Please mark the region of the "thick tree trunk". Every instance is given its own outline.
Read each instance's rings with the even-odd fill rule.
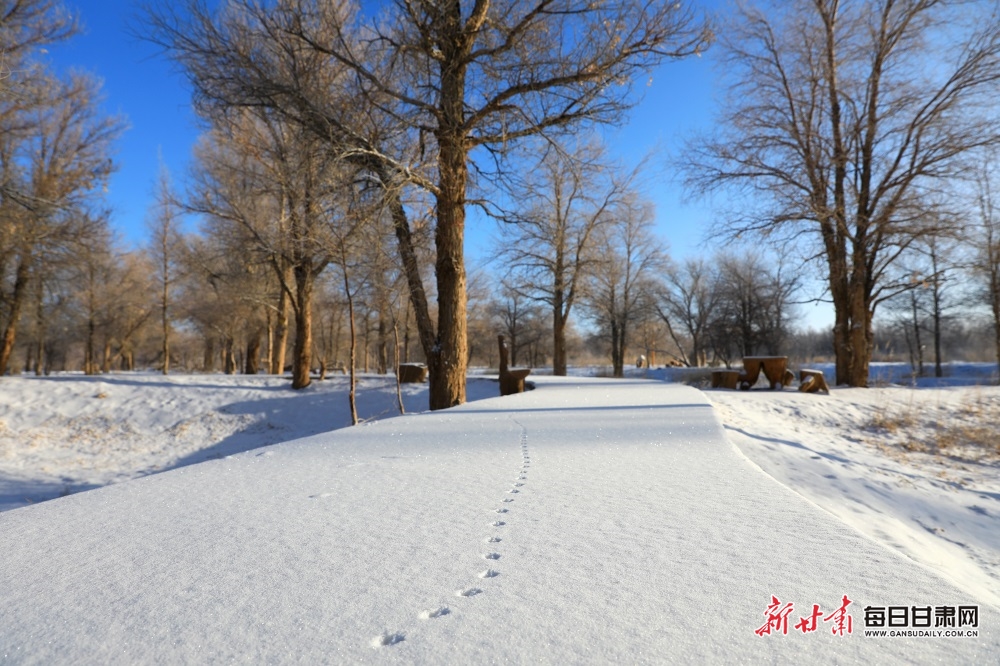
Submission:
[[[434,324],[430,316],[427,298],[420,272],[420,266],[406,212],[401,201],[398,188],[393,185],[394,181],[389,171],[382,165],[377,165],[379,177],[385,186],[385,193],[397,240],[397,248],[408,287],[409,297],[408,302],[413,311],[419,339],[425,358],[429,362],[436,343],[436,332]],[[404,339],[404,362],[409,362],[409,328],[407,323]],[[409,310],[406,318],[408,323]]]
[[[293,372],[292,389],[301,389],[309,386],[311,380],[310,375],[312,340],[312,294],[314,275],[308,262],[295,267],[294,272],[296,283],[296,307],[294,308],[296,335],[293,353]]]
[[[624,355],[623,351],[624,336],[618,321],[612,321],[611,327],[612,360],[613,372],[613,376],[617,378],[624,378]]]
[[[558,376],[567,376],[567,361],[565,336],[566,320],[563,313],[563,307],[561,293],[557,293],[554,298],[553,317],[553,375]]]
[[[235,356],[233,351],[234,343],[233,338],[227,335],[224,341],[223,358],[223,365],[225,374],[230,375],[236,373],[237,366]]]

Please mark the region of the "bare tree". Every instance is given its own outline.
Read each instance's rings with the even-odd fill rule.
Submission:
[[[998,373],[1000,378],[1000,202],[996,201],[993,194],[995,179],[994,171],[995,165],[991,160],[985,160],[976,174],[977,202],[977,209],[974,213],[976,236],[978,240],[973,266],[982,288],[983,300],[988,304],[991,316]]]
[[[4,221],[0,252],[4,277],[0,299],[0,375],[7,372],[22,311],[29,297],[32,280],[45,271],[46,258],[80,238],[90,227],[87,210],[114,168],[110,155],[111,145],[125,127],[120,118],[103,116],[99,110],[99,86],[96,80],[83,74],[75,74],[65,81],[39,75],[33,85],[33,103],[20,116],[22,123],[17,130],[0,132],[0,215]]]
[[[720,230],[737,236],[744,233],[776,234],[790,241],[803,232],[814,241],[815,256],[826,262],[828,287],[835,309],[834,339],[837,382],[866,387],[873,343],[872,318],[878,304],[906,285],[891,285],[885,271],[917,236],[937,232],[935,216],[927,216],[927,194],[960,173],[971,150],[998,140],[998,125],[992,108],[1000,75],[1000,14],[995,3],[940,0],[878,0],[850,3],[839,0],[797,0],[793,2],[762,2],[763,10],[740,2],[734,23],[723,36],[723,62],[732,82],[724,112],[714,136],[694,141],[686,158],[690,187],[697,191],[720,190],[746,194],[741,213],[733,216]]]
[[[709,327],[719,295],[717,276],[710,263],[702,258],[689,258],[679,265],[670,265],[666,272],[663,287],[657,292],[656,311],[667,327],[669,335],[681,354],[680,362],[688,366],[703,366],[707,361]]]
[[[170,339],[172,312],[172,301],[178,280],[179,264],[179,257],[182,253],[183,239],[180,228],[179,207],[171,190],[170,179],[165,167],[161,167],[154,194],[154,202],[149,213],[147,223],[150,234],[149,252],[154,268],[158,291],[157,303],[160,315],[161,333],[161,372],[165,375],[169,374],[170,364]]]
[[[599,249],[603,259],[591,278],[592,286],[588,291],[588,308],[594,321],[610,344],[614,377],[624,377],[624,363],[631,327],[654,310],[654,278],[664,267],[665,255],[659,242],[652,233],[653,213],[651,205],[631,197],[623,205],[617,206],[612,215],[613,223],[599,230]]]
[[[543,319],[539,304],[524,296],[523,289],[513,287],[505,281],[501,281],[500,289],[488,305],[498,329],[504,334],[510,357],[509,362],[512,367],[518,365],[518,357],[520,352],[538,341],[534,334],[539,328],[538,323]]]
[[[792,312],[791,299],[799,287],[799,278],[783,267],[784,261],[752,251],[741,253],[719,253],[714,260],[719,267],[715,288],[715,307],[710,318],[709,330],[714,350],[727,364],[736,356],[745,356],[757,354],[782,355],[789,332]]]
[[[316,279],[335,256],[328,239],[332,226],[336,224],[335,185],[341,177],[333,172],[335,165],[318,146],[314,137],[267,114],[244,114],[220,123],[198,150],[199,172],[186,208],[242,227],[249,242],[244,251],[258,254],[269,263],[285,297],[278,303],[279,332],[286,302],[294,313],[296,333],[293,354],[292,387],[298,389],[309,385],[312,348],[313,291]],[[284,342],[279,334],[279,357]]]
[[[636,173],[620,176],[608,162],[602,148],[595,144],[583,144],[569,154],[555,146],[545,152],[537,167],[527,169],[528,177],[514,189],[512,197],[519,204],[515,211],[503,214],[504,224],[499,242],[499,261],[517,274],[515,285],[521,285],[522,294],[546,304],[552,313],[553,375],[565,376],[567,371],[566,328],[573,307],[596,259],[593,247],[597,227],[610,221],[610,211],[619,203]],[[511,336],[510,343],[512,357],[516,355],[516,346]]]
[[[0,4],[0,123],[5,123],[10,112],[17,108],[17,102],[27,101],[20,93],[26,82],[31,83],[32,73],[27,71],[36,52],[44,46],[70,38],[78,32],[78,24],[75,16],[66,10],[62,3],[57,0],[17,0]]]
[[[438,323],[434,331],[405,250],[405,216],[396,226],[422,339],[434,334],[425,344],[431,382],[429,407],[440,410],[464,402],[467,353],[464,235],[470,155],[478,146],[500,153],[524,137],[574,128],[586,123],[617,122],[630,103],[630,79],[667,58],[691,54],[704,46],[707,32],[680,3],[649,3],[642,0],[561,0],[513,0],[501,3],[479,0],[465,10],[459,0],[391,3],[366,26],[343,3],[294,0],[265,6],[253,0],[239,0],[239,18],[220,30],[200,0],[189,0],[187,20],[164,5],[150,16],[156,40],[172,49],[193,74],[201,93],[234,102],[284,108],[328,139],[338,155],[363,162],[390,192],[402,182],[418,183],[434,196]],[[247,25],[260,27],[256,34],[268,44],[255,51],[280,50],[331,70],[348,70],[366,114],[387,116],[405,128],[408,148],[430,146],[434,155],[432,170],[424,177],[412,171],[403,159],[393,159],[391,136],[358,130],[359,123],[327,104],[331,89],[305,90],[292,79],[262,73],[259,59],[239,59],[241,70],[228,68],[241,49],[229,39]],[[397,219],[405,215],[400,206],[393,212]]]

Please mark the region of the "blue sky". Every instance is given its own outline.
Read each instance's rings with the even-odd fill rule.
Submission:
[[[80,15],[85,31],[68,42],[52,47],[48,56],[53,65],[61,71],[76,66],[103,78],[106,111],[125,115],[130,127],[118,144],[118,171],[111,179],[108,198],[114,210],[113,224],[126,246],[138,246],[146,241],[145,217],[159,168],[160,154],[175,183],[182,183],[199,133],[198,122],[192,111],[187,83],[155,46],[132,37],[126,25],[138,12],[135,0],[65,0],[66,5]],[[644,96],[623,127],[607,130],[609,147],[627,163],[634,164],[654,150],[648,165],[645,194],[656,205],[658,234],[668,243],[673,258],[712,253],[713,248],[703,241],[713,214],[708,202],[684,201],[683,193],[666,164],[665,155],[680,148],[684,138],[696,129],[709,127],[716,113],[717,79],[713,64],[713,53],[711,48],[705,55],[663,65],[648,81],[637,82],[636,91]],[[468,253],[474,261],[487,248],[492,225],[471,218],[467,236]],[[699,5],[711,11],[725,0],[706,0]]]
[[[125,115],[130,127],[118,144],[118,170],[110,183],[109,198],[114,208],[114,224],[127,244],[142,244],[146,238],[144,219],[159,167],[159,153],[176,183],[182,180],[199,133],[198,122],[191,109],[190,96],[186,81],[154,46],[130,36],[125,24],[137,14],[135,0],[65,0],[66,5],[79,15],[85,28],[82,35],[50,48],[49,59],[61,71],[75,66],[103,78],[106,111]],[[686,131],[705,123],[712,115],[713,78],[710,55],[668,64],[653,75],[651,84],[639,83],[635,89],[645,95],[642,103],[632,112],[625,128],[609,130],[610,145],[626,162],[635,163],[651,150],[676,146]],[[655,155],[649,165],[647,194],[657,205],[660,232],[676,254],[688,252],[700,237],[696,232],[710,216],[708,211],[695,205],[681,206],[679,186],[670,183],[661,158]],[[470,229],[470,250],[474,252],[483,241],[478,231]]]

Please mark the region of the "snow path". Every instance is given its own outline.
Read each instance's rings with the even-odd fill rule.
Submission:
[[[391,419],[231,456],[0,514],[0,661],[15,663],[100,663],[246,661],[325,663],[602,663],[723,662],[773,660],[894,663],[922,662],[985,663],[1000,654],[996,608],[980,606],[979,638],[867,638],[862,635],[865,605],[961,605],[978,603],[944,579],[858,533],[767,476],[730,444],[703,394],[691,388],[646,381],[540,378],[536,392],[474,402],[448,411]],[[827,622],[806,636],[792,627],[815,604],[832,613],[845,594],[852,600],[853,636],[833,637]],[[787,635],[755,636],[772,594],[795,605]]]

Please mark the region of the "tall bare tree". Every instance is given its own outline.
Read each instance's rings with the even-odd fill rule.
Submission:
[[[612,223],[599,229],[599,245],[602,261],[590,278],[592,285],[588,291],[587,302],[592,318],[610,344],[614,377],[623,377],[625,357],[632,328],[641,320],[653,312],[654,306],[655,279],[665,266],[665,252],[653,233],[653,212],[652,205],[633,196],[614,210]]]
[[[149,212],[147,224],[150,235],[149,251],[158,287],[157,302],[160,315],[161,347],[161,372],[165,375],[169,374],[170,364],[170,340],[173,299],[179,277],[180,265],[179,259],[183,252],[183,239],[180,227],[180,209],[171,188],[170,179],[165,167],[161,166],[154,193],[154,201]]]
[[[215,132],[208,136],[198,150],[199,168],[193,192],[186,206],[191,210],[242,227],[249,243],[244,252],[254,253],[269,263],[285,297],[278,305],[279,324],[286,302],[294,312],[296,334],[293,352],[292,387],[298,389],[309,385],[312,348],[313,291],[316,279],[335,256],[328,237],[338,219],[334,184],[342,177],[332,171],[336,166],[327,153],[318,149],[315,137],[268,114],[239,113],[217,124]],[[279,347],[284,344],[279,334]]]
[[[667,327],[668,334],[681,354],[680,362],[688,366],[701,366],[706,363],[709,344],[709,327],[719,295],[717,273],[705,258],[689,258],[679,265],[671,265],[667,268],[662,285],[657,294],[656,311]]]
[[[337,155],[364,163],[390,192],[402,182],[418,183],[434,196],[438,322],[434,331],[405,244],[404,210],[396,207],[397,235],[431,376],[430,408],[441,409],[464,402],[467,355],[464,237],[470,155],[478,146],[500,153],[524,137],[574,128],[586,123],[618,122],[631,100],[630,79],[668,58],[691,54],[704,46],[708,33],[682,3],[650,3],[643,0],[510,0],[498,3],[480,0],[464,7],[460,0],[388,3],[379,15],[366,22],[343,3],[291,0],[275,3],[235,0],[237,20],[218,28],[201,0],[189,0],[185,18],[164,4],[151,15],[154,39],[171,48],[193,76],[201,94],[232,103],[275,106],[301,119],[329,140]],[[361,122],[328,104],[331,87],[306,90],[293,78],[280,76],[290,68],[275,68],[272,77],[252,55],[278,50],[329,70],[347,70],[358,96],[352,102],[365,104]],[[434,156],[430,171],[421,177],[399,155],[412,155],[414,147],[430,148]],[[368,117],[389,118],[406,132],[371,133]],[[233,43],[233,36],[247,36],[246,26],[255,26],[262,43],[256,51]]]
[[[938,231],[926,214],[926,195],[960,173],[971,150],[996,141],[1000,135],[993,107],[1000,74],[1000,13],[995,2],[936,0],[873,0],[865,3],[836,0],[797,0],[790,2],[737,3],[734,23],[722,34],[723,61],[730,83],[729,95],[714,135],[693,141],[686,158],[690,186],[696,191],[720,190],[747,195],[719,230],[735,235],[754,232],[795,240],[803,232],[815,242],[810,251],[825,262],[827,284],[835,309],[834,339],[837,382],[866,387],[873,343],[872,320],[877,305],[896,292],[887,282],[886,270],[917,236]]]
[[[982,287],[983,300],[989,307],[991,316],[998,373],[1000,379],[1000,201],[997,201],[994,192],[996,185],[995,163],[990,159],[986,159],[977,171],[975,181],[977,191],[976,206],[972,216],[975,221],[973,227],[976,231],[977,247],[973,261],[973,269]]]
[[[528,177],[514,189],[512,198],[519,204],[514,211],[503,214],[503,225],[498,256],[501,262],[517,275],[510,283],[523,294],[546,304],[552,314],[553,374],[565,376],[567,371],[566,328],[573,308],[597,259],[593,246],[599,225],[610,223],[614,207],[620,203],[635,173],[621,175],[607,159],[602,148],[596,144],[584,144],[569,153],[554,147],[545,152],[537,167],[527,169]],[[516,347],[511,339],[512,358],[516,353]]]
[[[6,373],[14,347],[18,323],[28,298],[31,281],[45,271],[46,258],[78,239],[90,228],[87,209],[98,195],[114,167],[110,157],[112,144],[125,127],[121,118],[105,116],[99,110],[99,83],[91,77],[77,73],[64,80],[39,74],[31,86],[32,103],[18,116],[21,123],[16,130],[0,132],[0,174],[3,180],[0,190],[0,215],[4,222],[0,251],[4,278],[0,300],[0,374]]]

